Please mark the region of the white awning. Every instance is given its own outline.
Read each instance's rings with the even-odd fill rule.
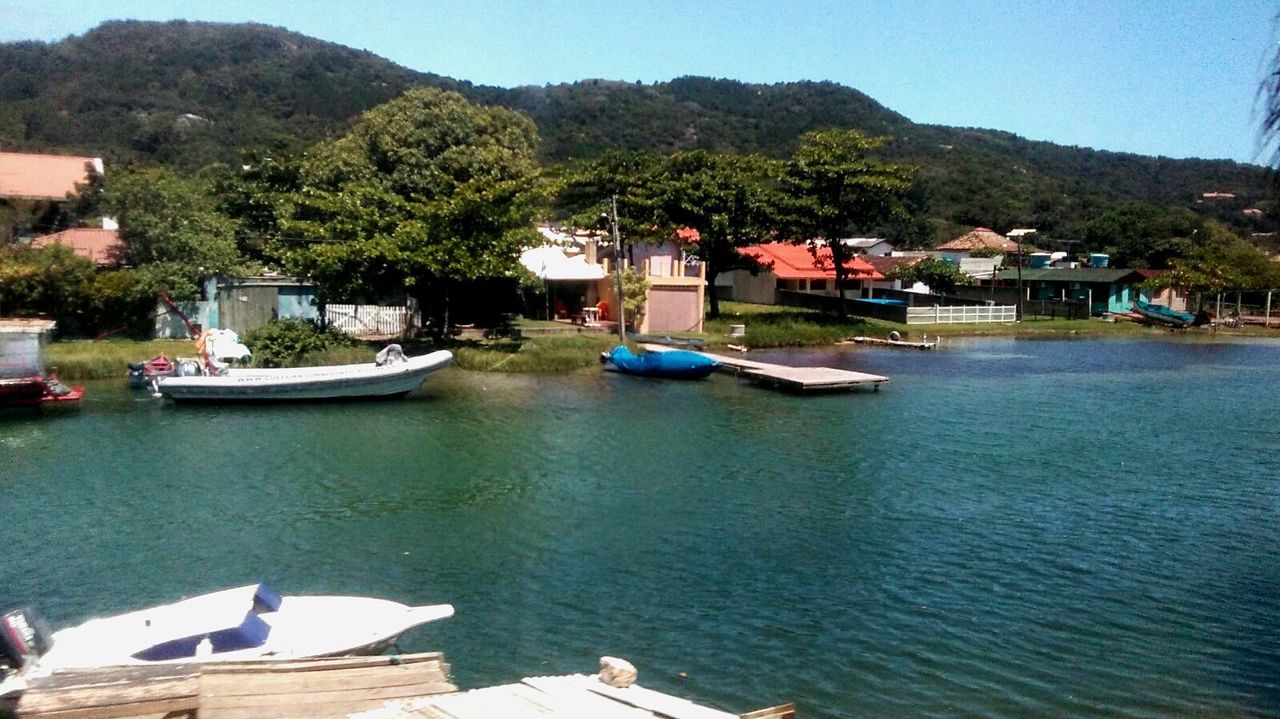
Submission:
[[[543,246],[524,251],[521,256],[521,263],[530,271],[541,279],[551,281],[590,281],[602,279],[606,276],[603,266],[588,264],[585,257],[580,255],[569,257],[560,247]]]

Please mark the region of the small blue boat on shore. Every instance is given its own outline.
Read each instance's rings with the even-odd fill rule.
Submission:
[[[674,350],[663,352],[649,352],[637,355],[633,353],[624,345],[619,345],[612,350],[601,355],[601,361],[608,369],[639,376],[675,379],[699,379],[707,377],[718,367],[719,363],[699,353],[685,350]]]
[[[1195,316],[1189,313],[1178,311],[1162,305],[1139,301],[1135,301],[1133,307],[1134,311],[1146,319],[1175,327],[1190,327],[1195,321]]]

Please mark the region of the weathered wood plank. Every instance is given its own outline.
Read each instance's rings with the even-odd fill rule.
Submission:
[[[17,700],[16,715],[23,717],[84,709],[98,711],[104,716],[113,711],[112,707],[142,707],[150,703],[162,703],[166,706],[176,703],[195,708],[199,685],[195,676],[179,678],[122,683],[99,683],[87,686],[65,685],[61,688],[54,689],[30,688]],[[129,716],[130,708],[111,716]],[[93,679],[99,682],[105,677],[100,675]]]
[[[202,676],[200,682],[201,694],[214,693],[221,696],[238,695],[249,696],[263,694],[358,690],[377,687],[422,684],[438,684],[452,687],[446,674],[435,664],[419,664],[404,666],[367,667],[352,669],[342,669],[324,672],[249,674],[210,674]]]
[[[201,673],[206,675],[217,674],[248,673],[248,674],[290,672],[327,671],[335,669],[379,666],[404,665],[434,661],[447,668],[443,654],[439,652],[425,652],[412,654],[333,657],[272,661],[252,661],[211,663],[204,666]]]
[[[796,708],[794,702],[745,713],[739,715],[739,719],[796,719]]]

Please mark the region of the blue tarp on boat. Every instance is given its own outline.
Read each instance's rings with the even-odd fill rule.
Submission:
[[[1178,327],[1186,327],[1192,325],[1195,320],[1195,316],[1189,313],[1177,311],[1162,305],[1138,301],[1134,301],[1134,310],[1139,314],[1151,320]]]
[[[718,365],[716,361],[698,353],[684,350],[675,350],[664,352],[651,352],[638,355],[633,353],[624,345],[619,345],[601,358],[620,372],[641,376],[680,379],[696,379],[705,378],[715,370]]]

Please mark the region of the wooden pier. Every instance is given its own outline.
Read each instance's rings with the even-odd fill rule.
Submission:
[[[541,719],[593,717],[624,719],[740,719],[794,719],[794,704],[737,715],[635,685],[620,688],[604,683],[597,674],[526,678],[516,683],[459,692],[449,679],[449,666],[439,652],[398,656],[349,657],[271,662],[267,661],[115,667],[58,671],[28,680],[28,689],[8,704],[0,700],[0,717],[8,706],[16,719],[319,719],[355,717],[362,719]]]
[[[843,390],[870,386],[874,390],[878,390],[880,385],[889,381],[889,377],[827,367],[797,367],[749,360],[740,356],[732,356],[703,352],[697,353],[719,362],[721,371],[736,374],[761,384],[780,389],[803,392]],[[671,347],[643,343],[642,348],[647,351],[658,352],[672,351]]]
[[[852,343],[922,350],[934,350],[938,345],[937,341],[933,342],[923,341],[917,342],[902,340],[886,339],[863,336],[856,336],[850,339]],[[840,344],[844,344],[847,342],[841,342]]]

